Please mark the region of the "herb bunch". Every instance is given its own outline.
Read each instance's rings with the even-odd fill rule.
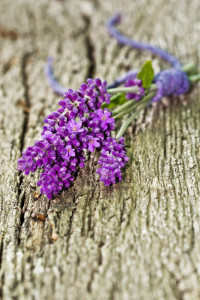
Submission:
[[[65,96],[58,103],[60,107],[54,112],[45,118],[43,129],[40,140],[35,142],[33,146],[29,147],[22,153],[22,157],[18,161],[18,170],[23,171],[27,176],[30,172],[34,172],[39,168],[43,169],[38,184],[41,188],[41,193],[46,195],[50,199],[64,189],[69,187],[74,180],[78,168],[83,168],[85,163],[86,151],[93,152],[96,148],[101,150],[97,172],[99,175],[99,180],[108,186],[122,180],[123,176],[122,171],[129,159],[126,154],[125,145],[125,139],[122,137],[128,127],[139,115],[149,103],[158,102],[165,96],[176,96],[187,93],[200,78],[197,68],[194,64],[190,64],[183,67],[179,60],[167,52],[151,45],[133,41],[127,37],[118,32],[115,26],[121,19],[121,15],[116,15],[109,20],[107,25],[110,33],[121,44],[130,46],[142,50],[147,50],[159,56],[171,64],[172,68],[162,71],[155,76],[150,59],[146,61],[139,72],[134,70],[130,71],[122,77],[118,78],[111,84],[107,87],[107,82],[99,79],[88,79],[86,83],[81,84],[80,88],[75,91],[71,89],[67,91],[54,79],[52,68],[52,59],[49,58],[45,69],[46,75],[54,91],[59,94]],[[118,120],[122,121],[118,132],[115,134],[116,124]]]

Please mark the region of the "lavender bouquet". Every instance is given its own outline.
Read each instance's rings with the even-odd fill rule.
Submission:
[[[63,96],[63,99],[58,102],[59,108],[44,119],[44,124],[41,136],[41,140],[35,142],[33,146],[29,147],[22,153],[22,157],[18,161],[18,170],[23,171],[25,175],[35,171],[39,168],[43,169],[38,184],[41,188],[41,193],[46,195],[50,199],[64,189],[69,187],[74,180],[77,170],[84,167],[86,150],[93,152],[96,148],[100,150],[99,165],[97,172],[99,175],[99,180],[108,186],[122,180],[123,176],[122,172],[126,164],[129,159],[126,154],[124,134],[128,127],[139,115],[149,103],[159,101],[165,96],[176,96],[187,93],[200,78],[195,65],[191,64],[183,67],[179,60],[162,49],[147,44],[134,41],[118,32],[115,26],[121,19],[120,15],[116,15],[108,21],[107,26],[110,33],[120,44],[127,45],[142,50],[148,50],[171,64],[172,68],[162,71],[155,76],[152,66],[151,61],[146,61],[139,72],[134,70],[117,79],[110,85],[98,78],[94,79],[88,79],[86,83],[81,84],[79,89],[75,91],[71,89],[66,91],[53,77],[52,64],[52,59],[49,57],[45,70],[47,76],[51,86],[55,92]],[[116,121],[124,119],[119,131],[115,133]]]

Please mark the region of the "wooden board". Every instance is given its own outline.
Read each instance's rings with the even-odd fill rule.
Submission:
[[[133,50],[128,47],[120,47],[115,40],[110,38],[105,27],[106,20],[118,10],[124,15],[124,20],[119,29],[133,39],[146,41],[161,47],[176,55],[183,63],[192,62],[199,64],[200,8],[199,0],[156,1],[140,0],[132,1],[107,0],[86,1],[68,0],[64,1],[0,0],[0,102],[0,163],[1,167],[0,184],[0,299],[46,299],[50,300],[99,299],[181,299],[200,299],[200,174],[200,117],[199,87],[197,87],[188,95],[178,98],[163,99],[162,103],[148,109],[126,135],[126,140],[129,147],[130,162],[123,181],[111,187],[106,187],[97,181],[98,177],[95,171],[98,158],[98,152],[91,154],[85,169],[80,171],[73,186],[50,201],[40,194],[36,183],[40,173],[25,177],[17,171],[17,160],[21,155],[22,150],[39,140],[44,117],[57,108],[57,103],[60,98],[54,94],[48,84],[43,72],[45,61],[48,55],[54,56],[55,75],[64,86],[76,89],[89,77],[98,76],[110,82],[131,68],[138,69],[147,58],[151,58],[156,71],[167,66],[164,62],[148,53]]]

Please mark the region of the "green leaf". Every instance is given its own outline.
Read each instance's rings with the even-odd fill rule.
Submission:
[[[111,102],[108,104],[103,103],[101,107],[102,108],[107,108],[112,109],[119,105],[121,105],[125,103],[125,102],[129,100],[126,99],[126,95],[124,93],[120,93],[111,97]]]
[[[150,60],[147,60],[142,67],[137,76],[138,79],[141,79],[143,87],[146,89],[148,89],[151,84],[154,77],[154,72],[152,66],[152,64]]]

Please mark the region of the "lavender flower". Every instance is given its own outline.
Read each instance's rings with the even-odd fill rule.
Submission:
[[[127,93],[126,95],[126,99],[131,100],[131,99],[135,99],[137,101],[141,100],[141,99],[144,95],[145,94],[145,90],[142,86],[142,82],[141,80],[136,78],[137,79],[128,79],[125,84],[124,86],[126,87],[130,87],[137,86],[141,88],[139,89],[138,93]]]
[[[67,126],[68,128],[68,132],[69,134],[73,134],[74,135],[84,131],[84,129],[82,127],[82,123],[81,121],[77,122],[75,120],[71,120],[67,125],[69,126]]]
[[[99,108],[100,108],[103,103],[109,104],[110,102],[110,95],[111,94],[107,93],[106,85],[107,85],[106,81],[104,81],[102,82],[99,78],[93,79],[95,80],[88,78],[90,79],[87,79],[88,84],[82,84],[79,90],[79,95],[83,97],[82,98],[88,99],[87,105],[89,110],[94,110],[94,111]]]
[[[31,172],[35,172],[38,167],[42,167],[50,164],[54,161],[55,157],[55,152],[52,148],[50,143],[46,140],[43,140],[35,142],[34,146],[30,147],[28,147],[24,152],[23,150],[22,156],[18,161],[18,170],[24,171],[25,175],[27,175]]]
[[[110,104],[110,94],[106,92],[108,87],[106,81],[102,82],[99,78],[93,79],[88,78],[87,83],[82,83],[78,91],[74,91],[70,88],[67,92],[54,78],[52,68],[52,59],[49,58],[45,70],[46,74],[53,89],[56,93],[64,95],[64,98],[59,102],[60,108],[45,118],[44,123],[41,140],[36,142],[32,147],[28,147],[22,154],[22,156],[18,161],[18,169],[22,171],[27,175],[31,172],[35,172],[39,167],[44,169],[38,184],[41,188],[41,192],[50,199],[64,188],[68,188],[75,177],[75,173],[79,167],[84,167],[85,157],[85,150],[92,152],[97,148],[101,148],[101,155],[99,159],[100,166],[97,171],[105,185],[110,185],[122,179],[122,170],[129,159],[126,155],[124,140],[122,137],[118,139],[110,137],[111,133],[115,128],[115,121],[109,109],[101,109],[103,103]],[[187,75],[182,69],[182,65],[177,58],[165,51],[157,47],[144,43],[133,41],[119,32],[115,27],[121,20],[121,15],[116,15],[109,20],[107,24],[109,32],[121,45],[128,45],[134,48],[142,50],[147,50],[157,55],[171,64],[173,68],[162,71],[154,77],[154,81],[157,91],[146,95],[141,103],[136,104],[126,103],[114,111],[115,119],[119,118],[130,113],[129,108],[134,109],[136,105],[140,109],[136,110],[137,115],[150,99],[154,102],[159,101],[163,96],[178,95],[188,92],[190,85],[189,79]],[[136,79],[137,71],[132,70],[123,76],[117,79],[109,86],[111,93],[126,93],[128,89],[123,89],[111,90],[113,88],[125,82],[125,87],[139,87],[139,92],[135,93],[127,93],[126,98],[129,100],[134,99],[138,101],[146,94],[141,80]],[[121,136],[131,122],[135,117],[134,113],[125,122],[116,136]],[[117,100],[113,98],[113,103]]]
[[[75,159],[71,160],[70,165],[68,162],[64,161],[57,161],[56,165],[46,167],[44,172],[41,174],[41,178],[38,182],[37,184],[42,187],[41,188],[41,193],[45,194],[49,199],[50,199],[64,188],[65,188],[69,187],[71,183],[74,179],[74,176],[78,163],[80,167],[81,163],[85,160],[84,156],[79,154]]]
[[[45,194],[50,199],[64,188],[67,188],[74,179],[78,167],[84,167],[85,158],[84,153],[84,149],[93,152],[95,148],[101,147],[103,142],[110,134],[115,127],[115,121],[111,116],[111,112],[107,109],[100,109],[102,103],[110,103],[110,94],[107,93],[106,86],[106,81],[102,82],[98,77],[96,80],[88,79],[86,83],[82,84],[78,91],[74,91],[70,89],[64,94],[64,98],[59,102],[60,108],[45,118],[44,123],[41,140],[36,142],[32,147],[28,147],[22,154],[22,156],[18,161],[18,170],[23,171],[27,176],[30,172],[34,172],[39,168],[43,168],[44,171],[37,185],[41,186],[41,193]]]
[[[114,138],[108,137],[103,143],[102,149],[101,151],[101,155],[98,162],[100,164],[100,168],[97,169],[97,172],[100,176],[100,181],[103,181],[106,186],[108,186],[114,183],[118,180],[118,181],[122,180],[122,170],[125,166],[126,162],[130,159],[126,155],[125,147],[124,143],[124,139],[123,137],[119,138],[119,142]]]
[[[67,150],[66,153],[65,157],[67,161],[68,160],[69,162],[70,157],[75,157],[75,151],[72,147],[71,145],[68,145],[64,148]]]
[[[43,140],[36,142],[34,145],[23,152],[23,156],[18,161],[18,169],[25,172],[26,176],[31,172],[35,172],[38,167],[42,167],[44,169],[44,173],[41,174],[41,178],[38,182],[38,185],[41,186],[41,192],[51,199],[53,195],[56,195],[61,189],[70,185],[70,182],[74,180],[74,176],[76,171],[78,167],[84,167],[84,163],[85,159],[83,149],[80,140],[80,135],[76,133],[76,137],[70,137],[67,141],[59,136],[58,133],[53,133],[49,131],[45,131],[43,135]],[[79,134],[83,135],[83,131]],[[86,132],[84,132],[84,133],[86,137]]]
[[[89,139],[88,144],[88,150],[91,152],[93,152],[95,148],[99,147],[100,145],[99,140],[100,139],[92,136],[88,136]]]
[[[112,130],[113,131],[115,128],[115,122],[114,118],[111,117],[112,113],[106,108],[103,110],[104,109],[99,109],[94,112],[90,113],[89,116],[88,123],[88,127],[92,129],[92,131],[93,135],[94,135],[102,140],[106,139],[105,138],[105,136],[109,136]]]

